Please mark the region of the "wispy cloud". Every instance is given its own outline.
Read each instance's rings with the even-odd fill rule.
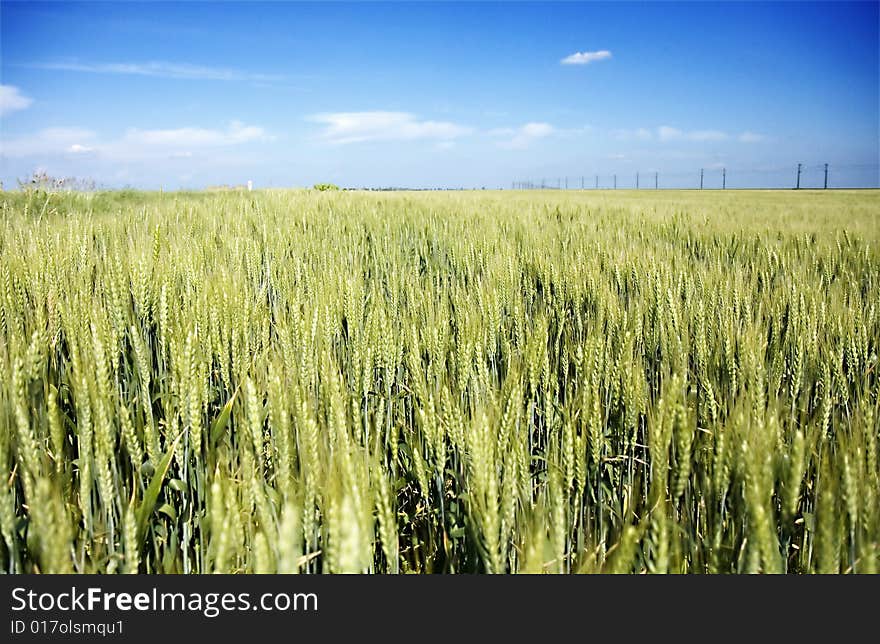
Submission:
[[[2,155],[9,158],[45,158],[91,155],[97,158],[116,161],[128,161],[191,158],[196,151],[205,152],[251,142],[268,141],[273,139],[263,128],[232,121],[226,129],[212,129],[189,127],[173,129],[147,129],[129,128],[122,136],[113,139],[101,140],[94,131],[80,128],[60,127],[43,129],[36,133],[3,142]]]
[[[128,129],[123,138],[123,142],[136,145],[152,146],[201,147],[211,147],[237,144],[270,139],[263,127],[245,125],[239,121],[232,121],[227,129],[223,130],[187,127],[175,129]]]
[[[701,142],[710,142],[727,140],[729,137],[727,133],[717,130],[698,130],[684,133],[685,138],[690,141]]]
[[[639,128],[637,129],[616,129],[611,131],[611,136],[620,140],[634,140],[647,141],[652,139],[653,137],[651,130],[644,128]]]
[[[158,61],[142,62],[87,63],[66,61],[54,61],[22,65],[27,68],[71,72],[79,72],[101,74],[131,75],[186,80],[247,81],[258,82],[276,82],[286,79],[281,75],[249,72],[231,68],[215,67]]]
[[[490,130],[489,135],[503,139],[498,142],[499,147],[510,149],[522,149],[527,147],[534,142],[552,135],[558,131],[550,123],[538,122],[529,122],[517,128],[501,128]]]
[[[682,138],[683,132],[676,128],[668,126],[661,126],[657,128],[657,137],[662,141],[669,141]]]
[[[426,120],[420,120],[413,113],[384,111],[370,111],[368,112],[353,112],[319,113],[311,116],[307,119],[324,127],[318,135],[319,140],[334,144],[347,144],[376,141],[408,141],[424,139],[447,141],[472,133],[472,128],[450,122]]]
[[[612,55],[611,51],[605,50],[594,51],[576,52],[562,59],[560,63],[564,65],[584,65],[599,61],[610,59]]]
[[[33,99],[22,94],[18,87],[10,85],[0,85],[0,116],[4,116],[12,112],[22,110],[27,108],[33,103]]]
[[[726,140],[728,136],[725,132],[717,130],[703,130],[685,131],[669,126],[659,126],[656,131],[657,137],[661,142],[675,141],[710,142]]]
[[[33,157],[41,157],[76,152],[74,148],[83,147],[90,147],[90,142],[95,139],[95,132],[86,129],[71,127],[54,127],[41,130],[35,134],[11,139],[3,139],[2,156],[10,158]]]
[[[679,141],[692,142],[717,142],[729,139],[729,135],[723,131],[711,129],[686,131],[672,126],[665,125],[652,129],[645,128],[612,130],[611,134],[615,139],[626,140],[673,142]]]
[[[749,131],[745,131],[738,136],[738,141],[745,143],[757,143],[762,142],[766,140],[765,136],[761,134]]]

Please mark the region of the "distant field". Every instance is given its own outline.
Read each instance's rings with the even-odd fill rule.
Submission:
[[[0,506],[0,564],[5,572],[622,572],[878,572],[880,568],[880,377],[880,191],[590,191],[330,193],[279,190],[254,192],[53,194],[0,192]]]

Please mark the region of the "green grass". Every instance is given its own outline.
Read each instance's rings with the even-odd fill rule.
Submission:
[[[877,572],[880,555],[880,472],[878,468],[880,300],[880,194],[874,192],[647,191],[383,193],[297,191],[0,195],[0,457],[5,475],[0,485],[0,565],[5,572],[719,572]]]

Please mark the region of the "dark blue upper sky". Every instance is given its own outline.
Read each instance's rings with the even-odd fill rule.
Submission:
[[[632,183],[635,173],[660,172],[666,183],[687,185],[705,167],[708,186],[720,181],[720,168],[728,168],[729,186],[788,182],[798,161],[807,164],[809,181],[816,182],[818,164],[829,162],[837,183],[878,183],[878,105],[878,3],[786,3],[344,4],[340,3],[52,4],[2,2],[1,178],[7,186],[37,167],[59,175],[90,176],[108,185],[193,186],[254,180],[257,185],[303,185],[322,180],[349,185],[510,186],[512,181],[589,177],[601,172],[603,185],[617,172],[621,186]]]

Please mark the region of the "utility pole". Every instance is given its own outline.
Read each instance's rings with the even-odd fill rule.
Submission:
[[[565,189],[568,190],[568,177],[566,177],[565,180]]]
[[[639,187],[639,174],[637,171],[636,176],[636,188],[638,191]]]
[[[598,189],[599,187],[599,177],[600,176],[596,175],[595,180],[595,188]]]
[[[828,163],[824,163],[824,189],[828,189]]]
[[[726,189],[726,168],[722,168],[722,189]]]
[[[704,171],[701,167],[700,172],[700,190],[704,189],[703,188],[703,181]]]
[[[658,172],[655,172],[655,190],[658,189]]]
[[[798,163],[797,170],[797,174],[796,189],[800,189],[800,180],[802,165],[801,163]]]
[[[585,189],[584,188],[584,176],[582,176],[581,179],[581,190]]]
[[[616,173],[613,176],[613,188],[616,189],[617,187]]]

